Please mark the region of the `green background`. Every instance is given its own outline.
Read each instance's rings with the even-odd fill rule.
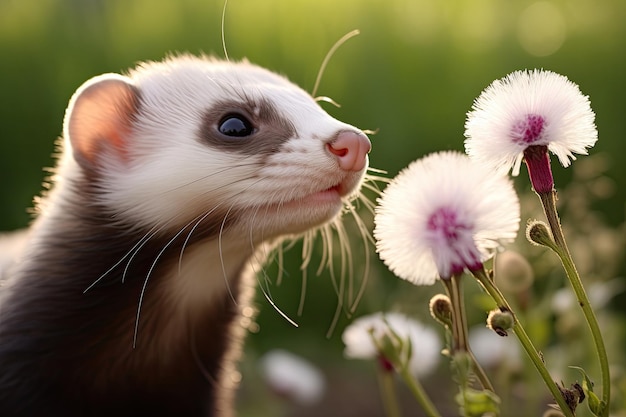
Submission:
[[[590,153],[606,155],[609,192],[590,207],[609,226],[623,234],[626,193],[626,143],[626,2],[619,0],[505,1],[498,0],[230,0],[225,15],[225,41],[230,59],[244,58],[283,74],[310,92],[322,60],[335,41],[354,28],[362,33],[342,46],[331,60],[317,94],[332,97],[342,108],[324,104],[325,109],[337,118],[364,129],[379,130],[372,138],[371,166],[385,170],[390,178],[411,161],[431,151],[446,149],[462,150],[465,116],[475,98],[492,81],[520,68],[546,68],[570,77],[590,97],[599,132],[599,141]],[[221,40],[222,1],[177,0],[0,0],[0,229],[10,230],[28,225],[32,197],[40,191],[45,167],[53,166],[54,139],[60,135],[65,107],[73,91],[89,77],[106,72],[121,72],[142,60],[158,60],[173,51],[224,55]],[[335,381],[343,381],[344,395],[332,403],[333,415],[380,415],[375,383],[360,382],[370,369],[343,360],[340,333],[350,318],[342,313],[336,330],[328,337],[338,301],[327,272],[315,277],[316,266],[310,268],[303,315],[297,316],[301,287],[298,246],[287,252],[282,284],[271,288],[277,306],[301,325],[296,329],[279,316],[262,297],[258,298],[260,330],[249,339],[248,359],[243,365],[244,380],[240,410],[245,415],[249,409],[275,411],[276,404],[267,405],[264,391],[258,391],[254,358],[271,348],[288,348],[316,362]],[[414,288],[394,278],[373,255],[365,295],[356,314],[400,307],[425,317],[426,303],[433,289]],[[572,169],[563,169],[553,164],[558,188],[564,188],[572,178]],[[363,260],[355,257],[355,285],[362,283]],[[626,268],[622,249],[613,275],[624,275]],[[516,182],[520,192],[530,191],[525,171]],[[622,316],[618,301],[611,311]],[[365,385],[354,393],[345,387]],[[273,263],[267,270],[270,277],[276,273]]]

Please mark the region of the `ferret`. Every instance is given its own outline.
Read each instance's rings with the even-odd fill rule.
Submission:
[[[0,292],[0,415],[4,417],[167,416],[232,416],[234,384],[230,376],[241,353],[244,330],[239,323],[242,310],[250,306],[255,280],[254,272],[264,261],[266,250],[284,239],[336,221],[344,206],[357,196],[366,174],[371,143],[364,132],[327,114],[310,95],[283,76],[244,61],[233,62],[181,54],[158,62],[141,63],[126,75],[106,74],[88,80],[72,96],[64,119],[63,138],[51,188],[36,201],[36,218]]]

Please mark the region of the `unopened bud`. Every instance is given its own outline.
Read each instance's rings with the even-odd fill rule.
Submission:
[[[404,347],[403,342],[390,327],[386,331],[379,335],[375,334],[374,329],[369,330],[372,341],[378,352],[378,360],[383,370],[390,373],[393,369],[402,367],[401,353]]]
[[[437,294],[431,298],[429,305],[430,313],[433,318],[446,327],[451,328],[453,318],[451,301],[450,301],[449,297],[443,294]]]
[[[554,243],[552,236],[546,224],[543,222],[535,220],[530,220],[527,224],[526,232],[526,236],[530,243],[540,246],[552,247]]]
[[[499,335],[503,337],[508,335],[507,331],[514,327],[514,318],[511,312],[507,310],[495,309],[490,312],[487,319],[487,327],[491,329]]]
[[[529,289],[534,280],[534,275],[533,270],[529,262],[521,255],[514,251],[508,250],[496,255],[494,264],[496,284],[501,290],[508,291],[512,293],[521,293]]]

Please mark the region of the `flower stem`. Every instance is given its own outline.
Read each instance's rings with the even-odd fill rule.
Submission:
[[[483,388],[495,393],[495,390],[483,368],[479,364],[472,352],[468,342],[468,333],[467,324],[464,301],[462,289],[462,275],[454,275],[450,280],[443,280],[446,287],[452,305],[453,323],[452,329],[453,337],[453,344],[452,348],[454,352],[461,351],[467,353],[472,362],[473,368],[478,379]]]
[[[397,400],[396,392],[393,377],[394,373],[382,366],[378,366],[378,377],[380,390],[386,417],[401,417],[401,414]]]
[[[604,342],[595,314],[591,306],[579,275],[565,241],[558,215],[556,207],[556,190],[548,193],[538,193],[555,242],[556,248],[553,249],[559,257],[565,270],[591,332],[599,360],[602,380],[602,401],[605,403],[603,415],[608,415],[610,396],[610,377],[608,359]]]
[[[379,357],[379,371],[384,374],[381,377],[391,378],[392,371],[395,370],[402,378],[413,394],[415,398],[428,417],[441,417],[441,416],[417,379],[413,377],[409,369],[409,362],[412,352],[410,345],[410,341],[403,341],[409,345],[409,349],[404,349],[400,346],[390,343],[390,339],[378,339],[372,336],[373,343],[382,356]],[[381,378],[381,390],[384,390],[383,395],[386,411],[399,414],[397,404],[392,405],[390,398],[394,398],[395,403],[395,394],[392,385],[385,384],[393,384],[393,380],[383,381]],[[392,331],[391,338],[399,339],[399,336]]]
[[[399,374],[428,417],[442,417],[424,390],[418,379],[414,377],[407,366],[405,366],[399,369]]]
[[[513,311],[504,297],[483,268],[471,272],[479,281],[494,300],[499,308],[510,312],[514,320],[513,330],[519,339],[520,343],[532,362],[563,413],[567,417],[574,417],[574,413],[570,409],[561,392],[549,373],[541,357]]]

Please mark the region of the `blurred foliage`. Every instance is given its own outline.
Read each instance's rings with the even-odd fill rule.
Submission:
[[[409,162],[429,152],[444,149],[462,149],[465,115],[477,95],[492,81],[520,68],[545,68],[566,75],[590,96],[601,138],[591,153],[603,155],[602,182],[590,187],[605,190],[587,201],[594,220],[619,233],[623,243],[614,252],[614,265],[600,281],[626,274],[623,242],[626,193],[626,165],[619,158],[626,155],[626,76],[626,3],[622,0],[556,0],[552,1],[442,0],[230,0],[225,14],[225,43],[231,59],[245,58],[287,76],[310,92],[322,59],[336,40],[355,28],[362,34],[341,47],[329,64],[318,94],[331,97],[343,107],[323,106],[335,117],[365,129],[379,130],[372,138],[371,165],[394,175]],[[174,51],[224,55],[221,41],[223,0],[0,0],[0,179],[0,229],[8,230],[25,226],[29,220],[27,210],[45,175],[40,168],[53,166],[54,139],[61,134],[64,109],[73,91],[86,79],[104,72],[120,72],[144,60],[156,60]],[[259,296],[259,332],[250,337],[250,358],[273,347],[287,348],[314,359],[333,375],[335,367],[363,369],[342,360],[340,334],[348,319],[344,313],[331,337],[324,338],[332,324],[338,298],[327,272],[315,277],[316,266],[310,268],[303,315],[297,316],[301,287],[300,252],[297,245],[285,254],[283,283],[271,287],[272,296],[279,308],[301,325],[297,329],[282,318]],[[396,279],[372,256],[366,294],[358,307],[357,314],[400,307],[425,317],[428,301],[435,288],[415,288]],[[355,242],[355,286],[359,286],[364,269],[361,243]],[[558,189],[564,189],[572,179],[572,170],[554,167]],[[381,410],[367,406],[347,409],[335,415],[379,415]],[[244,398],[256,398],[260,393],[244,380]],[[524,173],[517,182],[522,193],[530,190]],[[242,414],[260,405],[243,399]],[[269,278],[277,274],[275,262],[266,268]],[[253,373],[251,361],[243,365],[246,377]],[[363,396],[363,392],[353,390],[343,400]],[[625,305],[623,294],[614,305]],[[362,217],[371,222],[371,216],[365,212]],[[623,336],[616,343],[623,348]],[[337,411],[346,405],[335,404]]]

